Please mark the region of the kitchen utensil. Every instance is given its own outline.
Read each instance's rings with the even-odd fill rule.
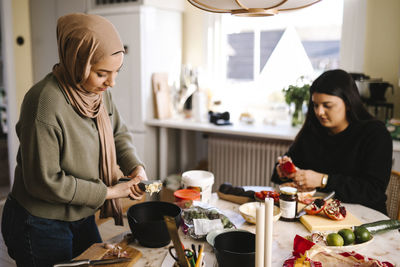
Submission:
[[[159,180],[143,180],[138,183],[138,186],[142,191],[147,192],[151,194],[154,193],[158,193],[162,188],[162,182]],[[131,180],[132,179],[127,177],[123,177],[119,179],[119,182],[126,182]]]
[[[123,240],[115,245],[121,248],[121,249],[128,258],[130,258],[130,261],[123,262],[113,265],[109,265],[111,266],[126,267],[130,267],[134,265],[138,261],[142,255],[140,251],[131,246],[128,245],[131,240],[131,235],[126,235]],[[97,260],[109,258],[107,255],[111,249],[105,248],[104,243],[95,243],[80,255],[73,260],[81,260],[88,259]]]
[[[138,240],[140,244],[146,247],[156,248],[166,246],[171,240],[167,228],[164,221],[164,216],[170,216],[174,218],[178,228],[181,220],[181,209],[176,205],[172,203],[159,201],[150,201],[132,205],[127,212],[128,223],[134,237]]]
[[[152,84],[154,104],[154,110],[155,118],[160,119],[166,119],[172,117],[172,103],[170,93],[170,89],[168,83],[168,73],[154,73],[152,76]]]
[[[311,215],[304,215],[300,217],[300,221],[310,232],[319,231],[337,231],[344,228],[350,228],[354,226],[358,226],[362,224],[360,220],[348,211],[345,219],[340,221],[330,219],[323,214]]]
[[[255,267],[255,234],[250,232],[240,231],[230,231],[219,234],[215,238],[214,243],[215,253],[219,267]]]
[[[306,213],[305,209],[313,204],[313,202],[311,203],[310,204],[305,206],[297,213],[296,218],[300,218],[302,216],[306,214]],[[325,201],[326,201],[330,199],[335,195],[335,191],[333,191],[331,192],[322,199]]]
[[[180,267],[190,267],[188,260],[185,255],[184,249],[181,242],[179,237],[176,223],[174,218],[169,216],[164,216],[164,220],[167,227],[168,232],[172,240],[177,255],[177,259],[176,259]],[[172,254],[170,249],[171,256],[175,258]]]
[[[53,265],[53,267],[62,267],[81,266],[96,265],[115,264],[124,262],[128,262],[132,259],[130,258],[118,258],[114,259],[109,259],[91,260],[87,259],[81,260],[73,260],[66,262],[64,262]]]

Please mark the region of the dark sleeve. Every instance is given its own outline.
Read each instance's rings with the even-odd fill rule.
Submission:
[[[368,135],[364,139],[362,146],[364,151],[358,155],[362,158],[360,170],[356,170],[356,174],[354,176],[336,173],[329,173],[328,183],[324,191],[330,191],[335,190],[337,198],[344,202],[361,204],[386,213],[386,209],[385,205],[386,197],[385,193],[390,177],[392,161],[392,149],[393,143],[390,135],[383,124],[375,124],[373,131],[368,131]]]

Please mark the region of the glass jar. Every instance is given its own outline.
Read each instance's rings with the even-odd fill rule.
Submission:
[[[279,202],[281,213],[281,220],[286,221],[295,221],[296,219],[297,207],[297,188],[291,187],[281,187],[280,190],[280,197]]]

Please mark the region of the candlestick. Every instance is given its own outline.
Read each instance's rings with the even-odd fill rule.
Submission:
[[[274,202],[273,198],[265,198],[265,228],[264,233],[265,231],[264,260],[264,267],[271,267],[272,265],[272,243],[273,223],[273,216]]]
[[[264,231],[265,227],[265,208],[260,203],[260,205],[256,210],[256,263],[255,267],[264,267],[264,246],[265,240],[264,242],[265,235]]]

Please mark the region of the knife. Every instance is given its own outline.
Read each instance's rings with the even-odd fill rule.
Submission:
[[[67,267],[78,266],[87,265],[85,266],[92,265],[101,265],[118,263],[127,262],[131,260],[131,258],[117,258],[115,259],[109,259],[91,260],[87,259],[79,260],[73,260],[66,262],[56,263],[58,264],[53,265],[53,267]]]
[[[297,213],[296,218],[300,218],[302,216],[306,214],[306,213],[305,209],[310,206],[315,202],[313,200],[313,202],[309,204],[304,207]],[[335,191],[333,191],[331,192],[322,199],[325,201],[326,201],[330,199],[335,195]]]
[[[162,182],[159,180],[142,180],[137,184],[140,189],[145,192],[147,192],[151,194],[154,193],[158,193],[162,188]],[[120,183],[122,182],[126,182],[131,180],[131,178],[125,177],[121,177],[118,182]]]

